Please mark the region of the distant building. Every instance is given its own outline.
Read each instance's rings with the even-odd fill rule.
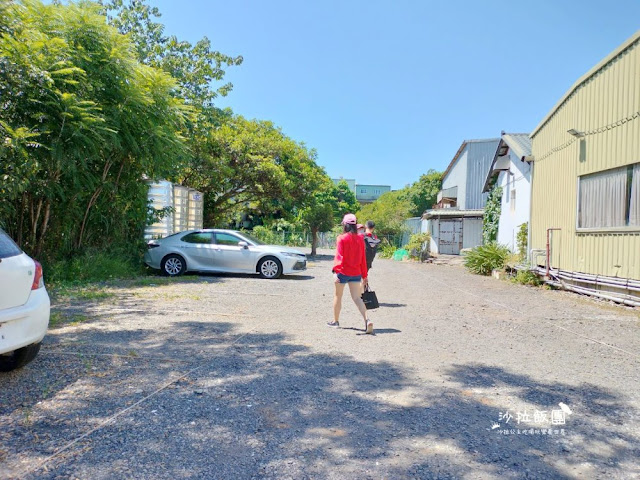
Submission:
[[[349,188],[355,195],[356,191],[356,186],[355,179],[346,179],[341,177],[339,178],[335,178],[331,180],[337,185],[342,181],[345,181],[349,187]]]
[[[355,179],[345,179],[341,177],[332,179],[332,180],[336,185],[341,181],[345,181],[351,190],[355,195],[359,203],[364,204],[371,203],[379,198],[384,193],[391,191],[391,186],[387,185],[373,185],[357,184]]]
[[[383,194],[392,190],[389,185],[374,185],[356,184],[356,198],[360,204],[364,204],[371,203],[379,198]]]
[[[482,244],[482,229],[483,211],[488,195],[482,190],[497,152],[500,139],[464,140],[443,175],[442,188],[438,194],[435,208],[424,213],[422,219],[427,221],[423,229],[431,234],[431,252],[445,254],[459,254],[461,249],[474,247]]]

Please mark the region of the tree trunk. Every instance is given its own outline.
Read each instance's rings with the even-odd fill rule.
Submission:
[[[109,171],[113,164],[112,160],[107,160],[103,169],[100,186],[99,185],[89,201],[85,210],[85,214],[83,220],[81,224],[80,231],[78,236],[76,248],[80,249],[83,243],[85,230],[89,216],[90,211],[96,202],[103,189],[105,183],[107,179]]]
[[[26,192],[23,192],[20,203],[18,222],[17,236],[16,241],[18,245],[23,245],[23,230],[25,210],[25,205],[27,201],[27,196]]]
[[[311,256],[315,256],[317,252],[317,245],[318,241],[317,236],[318,230],[317,228],[313,228],[311,229],[312,237]]]
[[[51,201],[47,199],[46,203],[43,221],[42,222],[42,226],[40,235],[36,249],[36,256],[40,257],[44,244],[45,235],[47,231],[50,217],[50,213]]]

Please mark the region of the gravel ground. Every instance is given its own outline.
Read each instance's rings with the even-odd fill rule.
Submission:
[[[189,276],[148,286],[112,288],[113,297],[99,301],[57,302],[55,311],[74,316],[75,323],[51,329],[36,360],[24,369],[0,376],[0,478],[70,478],[93,479],[144,478],[320,478],[324,479],[411,478],[590,478],[615,479],[640,478],[640,316],[637,310],[597,302],[567,293],[526,287],[466,273],[462,267],[376,260],[370,278],[382,306],[371,313],[377,334],[363,335],[363,323],[346,292],[340,330],[324,326],[332,317],[331,251],[316,257],[304,274],[269,281],[250,276]],[[561,402],[573,413],[561,417]]]

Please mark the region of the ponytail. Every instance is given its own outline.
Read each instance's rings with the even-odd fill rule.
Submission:
[[[357,225],[355,224],[344,224],[344,233],[357,233]]]

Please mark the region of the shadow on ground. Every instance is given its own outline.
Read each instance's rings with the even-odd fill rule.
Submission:
[[[123,332],[90,329],[55,333],[55,344],[43,347],[43,354],[25,369],[0,377],[0,470],[22,478],[27,467],[174,379],[179,379],[111,423],[87,437],[27,478],[55,478],[66,475],[82,478],[253,478],[456,478],[472,475],[549,478],[579,477],[586,463],[592,471],[609,478],[630,475],[640,455],[638,434],[626,429],[619,412],[634,419],[639,415],[626,399],[590,384],[576,386],[555,382],[543,383],[530,377],[480,363],[450,366],[447,387],[438,381],[419,382],[389,362],[365,363],[345,355],[314,352],[302,345],[293,344],[280,334],[241,334],[228,322],[171,322],[167,331],[139,330]],[[495,388],[508,389],[515,404],[530,404],[546,411],[564,401],[575,410],[565,426],[568,435],[503,435],[489,429],[505,409],[482,392]],[[109,352],[130,350],[135,352],[112,357]]]

